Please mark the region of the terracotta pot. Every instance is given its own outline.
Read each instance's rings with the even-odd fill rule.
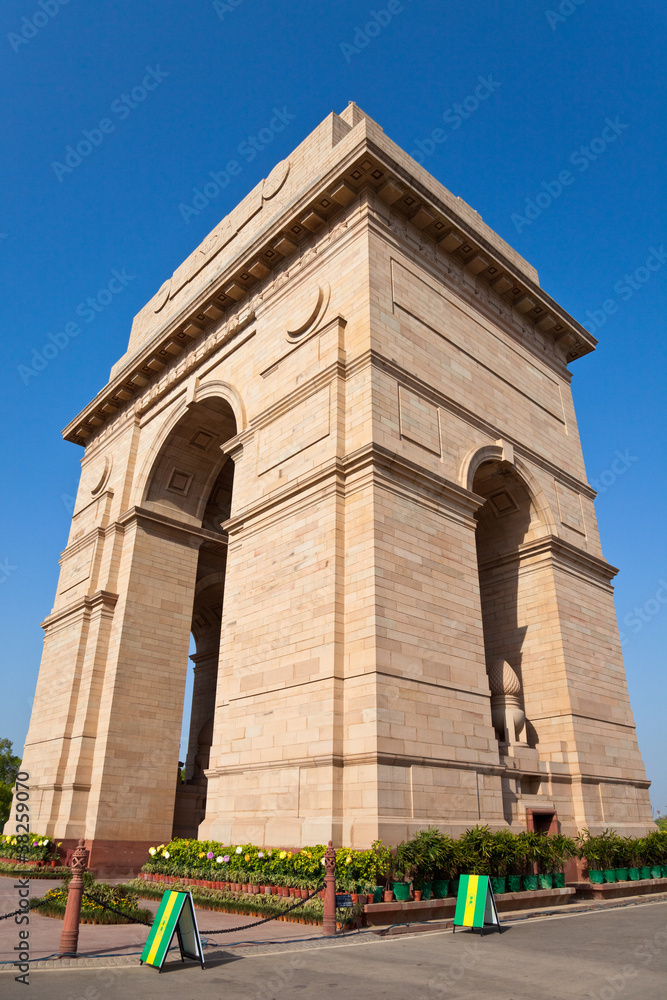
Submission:
[[[359,894],[359,903],[363,906],[364,906],[369,902],[371,901],[371,897],[370,897],[366,894]]]
[[[53,860],[53,858],[50,862],[50,866],[51,868],[55,868],[56,866],[56,860]]]
[[[325,898],[326,890],[322,889],[318,894],[320,899],[324,900]]]
[[[386,890],[383,894],[383,901],[386,903],[392,902],[394,895],[393,890]]]
[[[307,889],[301,889],[299,890],[300,894],[300,898],[305,899],[307,899],[309,895],[309,890]]]
[[[422,897],[422,890],[415,890],[414,893],[414,900],[417,901],[421,901]]]
[[[359,894],[353,893],[350,894],[353,904],[357,904],[359,901]]]

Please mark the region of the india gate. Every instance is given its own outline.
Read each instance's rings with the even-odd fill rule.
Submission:
[[[332,113],[222,220],[134,317],[127,351],[113,367],[108,383],[63,432],[82,451],[80,484],[53,608],[43,624],[46,642],[22,767],[31,774],[31,828],[71,845],[84,836],[94,864],[144,862],[147,847],[176,835],[291,847],[324,842],[367,848],[377,836],[392,845],[431,823],[456,836],[472,825],[575,832],[583,827],[643,835],[651,821],[648,787],[630,707],[610,583],[617,571],[603,558],[572,402],[569,364],[594,349],[596,340],[543,291],[534,269],[352,103],[341,115]],[[195,664],[185,781],[179,775],[179,744],[189,660]]]

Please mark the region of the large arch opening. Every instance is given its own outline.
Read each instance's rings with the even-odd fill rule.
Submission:
[[[190,405],[162,445],[150,475],[144,502],[145,507],[191,528],[188,544],[199,546],[195,578],[182,583],[192,590],[192,618],[184,625],[191,634],[194,648],[189,657],[194,666],[187,747],[184,761],[174,761],[175,793],[173,836],[195,838],[206,813],[206,776],[212,740],[220,643],[220,634],[227,562],[227,537],[221,526],[230,516],[234,477],[234,463],[220,448],[237,433],[236,419],[228,402],[218,397],[211,397]]]
[[[527,543],[544,534],[546,529],[540,509],[526,482],[512,465],[506,461],[491,459],[481,463],[474,475],[473,492],[487,500],[477,512],[476,540],[485,656],[491,694],[491,712],[501,757],[531,754],[537,761],[538,734],[530,720],[530,708],[542,687],[541,656],[535,654],[535,640],[542,623],[536,615],[536,602],[529,575],[522,574],[521,549]],[[539,783],[531,776],[522,779],[519,789],[504,781],[503,795],[506,821],[510,823],[517,818],[516,800],[521,792],[532,793],[539,791]]]

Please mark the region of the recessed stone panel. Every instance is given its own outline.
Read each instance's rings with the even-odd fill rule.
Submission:
[[[438,408],[427,400],[402,386],[399,386],[399,401],[400,433],[402,438],[412,442],[439,456],[441,452],[441,441]]]
[[[560,520],[562,524],[585,536],[586,531],[580,495],[568,487],[556,481],[555,483],[559,509]]]

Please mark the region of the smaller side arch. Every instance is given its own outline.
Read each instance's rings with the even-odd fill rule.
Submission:
[[[466,455],[461,465],[459,473],[459,483],[472,494],[475,475],[482,464],[489,461],[505,462],[512,466],[525,482],[531,494],[531,498],[548,534],[559,535],[557,523],[543,490],[532,471],[522,460],[516,457],[512,445],[503,441],[471,449]]]
[[[199,382],[195,385],[192,402],[200,402],[207,398],[218,397],[223,399],[230,405],[236,421],[237,435],[247,428],[247,418],[244,404],[241,395],[233,386],[221,380],[215,379],[207,382]]]
[[[132,489],[133,503],[141,505],[147,494],[150,478],[164,446],[193,405],[214,398],[222,399],[228,404],[236,422],[236,434],[247,427],[247,419],[244,403],[238,391],[231,385],[221,380],[212,380],[202,384],[195,378],[185,385],[179,396],[173,403],[153,442],[144,457],[141,468],[137,476]]]

